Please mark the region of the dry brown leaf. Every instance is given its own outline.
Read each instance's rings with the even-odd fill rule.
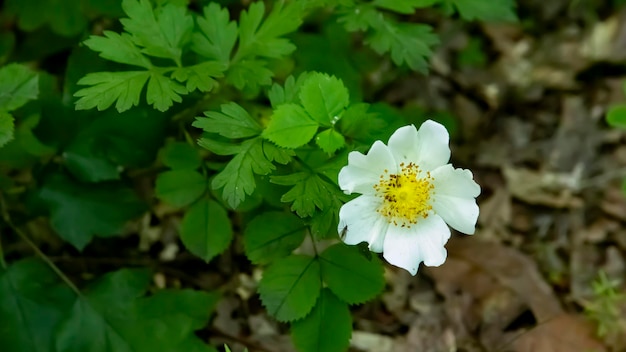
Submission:
[[[593,337],[592,326],[586,321],[579,317],[569,314],[561,314],[539,325],[523,334],[512,343],[515,352],[559,352],[588,351],[601,352],[606,350],[604,346]]]
[[[541,205],[557,208],[581,208],[584,202],[573,194],[572,185],[577,183],[578,176],[574,173],[559,173],[539,172],[521,168],[517,168],[505,166],[502,170],[507,183],[507,187],[513,197],[530,204]]]

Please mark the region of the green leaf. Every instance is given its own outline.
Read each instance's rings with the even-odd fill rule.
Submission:
[[[149,71],[127,71],[123,72],[100,72],[88,74],[77,82],[78,85],[88,85],[91,87],[83,88],[76,92],[73,96],[81,98],[76,102],[76,110],[82,110],[91,109],[95,107],[101,111],[107,109],[114,103],[118,112],[123,112],[139,104],[140,95],[144,85],[151,75]]]
[[[268,63],[264,60],[250,59],[244,59],[232,64],[229,68],[226,75],[226,81],[231,84],[237,89],[242,90],[247,87],[251,89],[256,89],[260,86],[270,85],[272,81],[273,72],[266,67]]]
[[[140,215],[145,209],[145,205],[138,200],[136,195],[129,189],[113,184],[101,184],[96,188],[73,183],[67,178],[60,174],[54,174],[47,178],[39,192],[39,198],[44,201],[51,213],[50,219],[52,227],[56,230],[61,237],[81,251],[94,236],[106,237],[116,235],[127,221]]]
[[[263,137],[277,144],[278,146],[286,148],[296,148],[306,144],[311,140],[317,131],[319,123],[312,119],[301,106],[294,104],[282,104],[274,112],[270,121],[267,127],[263,132]]]
[[[205,112],[206,119],[198,116],[192,126],[203,129],[206,132],[217,133],[228,138],[247,138],[259,135],[263,129],[257,120],[252,118],[245,109],[236,103],[232,102],[221,105],[221,109],[222,113],[211,111]]]
[[[299,95],[301,103],[308,114],[314,119],[322,125],[328,127],[334,125],[335,122],[339,120],[341,112],[349,105],[349,93],[342,81],[333,76],[320,73],[315,73],[308,76],[305,82],[301,86]]]
[[[335,130],[331,128],[319,133],[316,137],[316,143],[325,153],[332,154],[339,149],[345,146],[345,139],[343,135]]]
[[[314,214],[316,208],[323,210],[332,203],[333,200],[339,196],[338,192],[340,192],[336,186],[329,183],[321,178],[318,174],[307,172],[299,172],[293,174],[282,176],[271,176],[271,182],[282,185],[294,185],[291,189],[281,197],[281,202],[293,202],[291,210],[296,212],[300,217],[306,217]]]
[[[294,255],[277,260],[263,273],[263,277],[260,282],[258,290],[263,304],[269,313],[280,321],[293,321],[302,318],[308,314],[314,306],[319,294],[321,288],[320,271],[320,267],[318,261],[311,257],[300,255]]]
[[[88,22],[86,16],[81,11],[81,0],[66,0],[57,2],[46,0],[7,0],[6,5],[6,9],[8,13],[15,13],[18,18],[18,24],[21,29],[30,32],[45,25],[49,25],[53,32],[65,36],[74,36],[80,34],[85,28]]]
[[[125,64],[139,66],[148,69],[152,67],[150,60],[144,56],[139,48],[134,44],[130,35],[126,33],[119,34],[111,31],[103,31],[104,37],[100,36],[90,36],[90,38],[84,41],[84,44],[92,50],[100,53],[101,58]]]
[[[190,37],[194,25],[192,17],[188,14],[185,7],[168,4],[159,8],[154,12],[149,0],[123,0],[122,6],[128,17],[120,20],[126,31],[132,34],[133,40],[136,44],[143,47],[143,52],[149,55],[156,57],[170,59],[176,62],[177,66],[181,66],[181,61],[182,47]]]
[[[0,110],[8,111],[12,111],[24,105],[30,100],[37,99],[39,92],[39,82],[38,75],[25,66],[13,63],[0,68]]]
[[[4,145],[13,140],[14,136],[14,120],[13,116],[9,113],[4,111],[0,111],[0,147],[4,146]]]
[[[230,21],[228,10],[220,8],[219,4],[212,2],[204,8],[203,17],[197,17],[197,23],[201,33],[194,33],[192,39],[192,50],[201,55],[207,58],[216,60],[223,63],[229,63],[231,53],[237,39],[237,25],[235,21]]]
[[[267,95],[270,100],[272,108],[275,109],[279,106],[286,103],[292,103],[296,104],[300,103],[299,96],[300,92],[300,88],[304,82],[308,77],[309,74],[305,72],[299,75],[297,80],[292,76],[290,76],[285,80],[284,87],[282,87],[275,82],[269,90]]]
[[[376,6],[403,14],[413,14],[416,8],[420,8],[429,7],[440,2],[442,0],[374,0],[372,3]]]
[[[371,145],[376,140],[375,135],[376,133],[381,131],[386,125],[385,121],[379,118],[379,114],[375,113],[369,112],[369,105],[364,103],[352,104],[344,113],[338,125],[342,135],[367,145]]]
[[[301,219],[291,213],[279,212],[266,212],[254,218],[247,226],[244,233],[244,243],[246,255],[251,262],[255,264],[267,264],[274,260],[288,255],[301,244],[304,239],[306,227]]]
[[[195,171],[186,169],[162,172],[158,175],[156,180],[155,193],[157,197],[175,207],[183,207],[192,203],[204,194],[206,190],[208,182],[206,177]]]
[[[606,118],[608,124],[613,127],[620,128],[626,128],[626,104],[615,105],[610,107],[607,113]]]
[[[98,157],[103,154],[102,145],[99,140],[92,138],[86,134],[79,134],[69,146],[64,151],[63,155],[67,167],[76,177],[85,182],[98,182],[102,181],[115,180],[119,179],[120,171],[117,164],[106,158]]]
[[[342,243],[338,243],[325,250],[320,256],[320,264],[323,275],[323,279],[334,294],[344,301],[350,304],[358,304],[374,298],[384,290],[385,283],[383,273],[383,266],[376,256],[370,261],[360,254],[356,246],[348,246]]]
[[[147,88],[147,103],[151,105],[156,109],[163,112],[167,110],[176,102],[180,103],[182,99],[179,94],[184,94],[188,93],[186,88],[170,79],[158,73],[151,73]]]
[[[72,310],[65,316],[65,320],[59,327],[55,351],[91,351],[95,352],[122,351],[146,352],[151,351],[215,351],[206,346],[194,335],[193,330],[199,327],[202,319],[206,323],[210,311],[215,303],[214,297],[201,293],[191,293],[187,291],[171,291],[159,292],[149,297],[144,297],[150,278],[150,272],[143,270],[124,269],[106,275],[90,286],[84,295],[76,297]]]
[[[172,73],[172,77],[180,82],[187,82],[185,87],[188,92],[191,92],[197,89],[202,92],[209,92],[218,85],[214,78],[218,78],[223,77],[223,73],[226,68],[226,66],[221,63],[213,61],[207,61],[202,63],[187,67],[178,68]]]
[[[0,331],[0,345],[6,351],[22,351],[45,352],[50,351],[55,334],[57,325],[65,315],[67,307],[73,298],[73,294],[68,287],[62,284],[54,272],[42,262],[32,258],[16,261],[5,270],[0,269],[0,320],[2,324]]]
[[[196,170],[201,164],[201,159],[196,149],[187,143],[181,142],[172,142],[174,143],[167,144],[161,152],[160,156],[164,165],[174,169],[185,169]]]
[[[300,352],[339,352],[348,350],[352,329],[352,321],[350,312],[347,304],[343,302],[336,297],[325,287],[321,293],[317,303],[310,314],[303,319],[292,323],[291,328],[291,333],[294,344]]]
[[[517,17],[515,13],[515,1],[513,0],[487,1],[479,0],[444,0],[444,3],[450,6],[454,6],[457,10],[462,18],[466,20],[495,21],[504,21],[513,22],[517,21]]]
[[[258,137],[244,141],[238,148],[238,153],[212,181],[212,187],[215,189],[223,188],[222,197],[233,209],[237,208],[240,202],[244,199],[246,194],[250,196],[256,187],[254,179],[254,174],[265,175],[273,171],[276,167],[271,163],[274,161],[281,163],[285,163],[289,161],[292,153],[283,149],[278,148],[270,143]]]
[[[188,209],[182,221],[180,231],[180,236],[183,243],[188,250],[194,254],[207,262],[217,255],[227,249],[233,237],[230,220],[226,211],[221,205],[214,201],[209,199],[203,199]]]
[[[397,65],[401,65],[405,63],[413,70],[425,73],[427,71],[428,61],[432,54],[431,47],[439,43],[438,37],[432,33],[432,27],[427,25],[408,23],[396,23],[390,20],[384,20],[381,16],[379,21],[376,22],[373,35],[367,38],[368,43],[379,55],[390,51],[392,60]]]
[[[262,21],[265,10],[264,2],[260,1],[251,4],[247,11],[241,12],[239,32],[240,39],[236,58],[242,58],[249,55],[277,58],[287,55],[294,51],[295,47],[289,40],[279,37],[294,31],[299,27],[302,22],[301,4],[296,3],[289,3],[285,5],[281,2],[275,3],[273,7],[272,11],[266,19]]]

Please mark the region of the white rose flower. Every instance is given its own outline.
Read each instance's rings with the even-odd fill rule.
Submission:
[[[418,131],[414,125],[402,127],[394,132],[387,145],[377,140],[366,155],[358,152],[351,152],[348,157],[348,165],[342,168],[338,178],[341,189],[347,194],[355,192],[362,195],[342,205],[339,214],[340,219],[338,229],[344,242],[351,245],[367,242],[371,251],[383,254],[384,258],[391,264],[405,269],[415,276],[421,261],[428,266],[438,266],[444,263],[447,253],[444,246],[450,237],[449,226],[465,234],[473,234],[479,211],[475,198],[480,194],[480,187],[474,180],[470,170],[456,169],[449,163],[450,153],[448,132],[440,123],[429,120],[422,124]]]

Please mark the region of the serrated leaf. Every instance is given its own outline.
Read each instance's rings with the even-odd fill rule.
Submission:
[[[444,0],[444,2],[455,7],[463,19],[468,20],[495,21],[506,21],[513,22],[518,20],[514,10],[515,8],[515,0],[486,1],[478,0]]]
[[[306,227],[302,220],[290,213],[280,212],[266,212],[254,218],[247,226],[244,233],[244,243],[246,255],[251,262],[255,264],[266,264],[278,258],[284,257],[288,255],[301,244],[304,239]]]
[[[158,110],[163,112],[173,105],[173,102],[181,102],[183,98],[178,94],[184,94],[188,93],[186,88],[170,79],[158,73],[151,73],[147,88],[147,103],[151,105]]]
[[[221,105],[221,112],[209,111],[204,113],[207,118],[197,117],[192,126],[203,129],[206,132],[217,133],[228,138],[248,138],[261,134],[262,128],[258,121],[252,118],[245,109],[236,103],[232,102]]]
[[[25,66],[13,63],[0,68],[0,110],[8,111],[12,111],[22,106],[31,100],[37,99],[39,92],[39,75]]]
[[[626,104],[621,104],[619,105],[615,105],[610,107],[607,113],[606,118],[608,124],[614,127],[625,129],[626,127]]]
[[[223,72],[225,71],[226,67],[224,64],[214,61],[207,61],[191,66],[178,68],[172,73],[172,77],[180,82],[186,82],[186,91],[191,92],[197,89],[202,92],[209,92],[218,85],[216,80],[213,78],[219,78],[224,76]]]
[[[65,315],[66,310],[73,299],[73,294],[69,288],[60,282],[57,275],[44,263],[34,258],[28,258],[15,262],[5,269],[0,269],[0,319],[3,323],[0,329],[0,346],[7,351],[21,351],[48,352],[53,342],[57,325]]]
[[[369,105],[364,103],[357,103],[349,106],[344,113],[338,125],[342,135],[344,136],[368,145],[372,144],[376,138],[374,137],[376,133],[380,132],[386,125],[385,121],[379,118],[379,114],[375,113],[369,111]]]
[[[246,87],[252,89],[256,89],[260,86],[270,85],[272,81],[273,72],[266,67],[268,63],[264,60],[252,59],[245,59],[233,63],[229,68],[226,75],[226,81],[231,84],[237,89],[242,90]]]
[[[263,277],[260,282],[258,290],[262,301],[268,312],[270,314],[280,321],[292,321],[302,318],[308,314],[314,306],[319,294],[321,288],[320,271],[320,267],[318,261],[311,257],[300,255],[293,255],[291,256],[277,260],[263,273]]]
[[[331,128],[323,131],[319,133],[316,137],[316,143],[325,153],[332,154],[339,149],[345,147],[345,139],[343,135],[335,130]]]
[[[198,168],[201,164],[201,159],[197,151],[193,146],[183,142],[174,142],[166,145],[162,150],[160,154],[161,159],[164,165],[174,169],[188,169],[193,170]]]
[[[339,192],[336,186],[332,185],[325,181],[318,175],[314,173],[304,172],[300,172],[284,176],[271,176],[271,182],[282,185],[294,185],[291,189],[281,197],[281,202],[293,202],[291,210],[296,212],[301,217],[306,217],[314,214],[316,208],[323,210],[337,197],[336,192]]]
[[[192,39],[192,50],[201,55],[210,59],[218,60],[223,63],[228,63],[237,38],[237,25],[235,21],[230,21],[228,10],[220,8],[219,4],[213,2],[204,7],[203,17],[198,17],[197,22],[200,29],[201,33],[194,33]]]
[[[274,110],[279,106],[286,103],[293,103],[297,104],[300,103],[299,98],[300,88],[305,80],[306,80],[309,74],[305,72],[299,75],[297,81],[293,76],[289,76],[285,81],[284,86],[281,86],[276,83],[275,82],[269,90],[267,95],[270,100],[271,105]]]
[[[325,250],[320,256],[320,263],[323,276],[323,279],[334,294],[344,301],[350,304],[358,304],[372,299],[383,291],[385,284],[383,273],[383,266],[376,256],[370,261],[360,254],[356,246],[348,246],[342,243],[338,243]]]
[[[4,146],[4,145],[13,140],[14,136],[14,120],[13,116],[9,113],[4,111],[0,111],[0,147]]]
[[[145,210],[145,206],[130,189],[113,184],[102,184],[97,188],[74,183],[64,176],[59,174],[55,174],[46,179],[38,195],[47,206],[51,214],[50,218],[52,226],[59,235],[81,251],[94,236],[108,237],[117,234],[122,228],[125,222],[140,215]]]
[[[296,148],[306,144],[311,140],[317,131],[318,127],[318,122],[312,119],[301,106],[294,104],[282,104],[275,110],[267,127],[263,132],[263,137],[277,144],[278,146],[286,148]]]
[[[379,55],[390,51],[392,60],[397,65],[401,65],[405,63],[413,70],[425,73],[427,71],[428,61],[432,54],[431,47],[439,42],[438,37],[432,33],[432,27],[427,25],[408,23],[396,23],[381,16],[374,26],[374,34],[368,37],[367,42]]]
[[[151,62],[144,56],[139,48],[134,44],[130,35],[126,33],[119,34],[111,31],[103,31],[104,37],[100,36],[91,36],[86,40],[83,43],[92,50],[98,52],[100,56],[108,60],[131,65],[139,66],[148,69],[152,67]]]
[[[268,142],[262,140],[260,137],[244,141],[239,148],[239,152],[212,181],[212,187],[215,189],[223,188],[222,195],[223,199],[235,210],[241,201],[248,195],[252,194],[256,186],[254,178],[254,174],[265,175],[273,171],[275,167],[268,158],[264,150],[269,146]]]
[[[166,171],[159,174],[156,179],[155,194],[158,198],[175,207],[183,207],[192,203],[204,194],[206,190],[208,182],[206,177],[195,171],[182,169],[184,170],[176,170]]]
[[[100,111],[107,109],[114,103],[118,112],[123,112],[139,104],[140,95],[144,85],[151,75],[149,71],[128,71],[124,72],[100,72],[88,74],[77,82],[78,85],[89,85],[90,87],[80,89],[73,96],[80,97],[75,106],[77,110],[87,110],[95,107]]]
[[[138,45],[143,47],[143,52],[151,56],[170,59],[176,62],[177,66],[181,66],[181,61],[182,47],[191,34],[193,27],[193,19],[187,12],[186,8],[172,4],[167,4],[154,11],[149,0],[123,0],[122,6],[128,17],[120,20],[126,31],[132,35],[134,42]]]
[[[302,85],[300,89],[299,97],[303,107],[310,116],[322,125],[329,127],[339,120],[341,112],[349,105],[349,93],[342,81],[333,76],[320,73],[315,73],[308,76]]]
[[[274,58],[282,57],[289,54],[295,50],[295,46],[288,40],[280,37],[297,29],[302,22],[301,5],[297,3],[290,3],[286,5],[282,3],[276,3],[268,17],[263,21],[263,16],[265,11],[265,7],[263,1],[261,1],[251,4],[247,11],[243,11],[240,18],[240,25],[239,29],[240,41],[239,48],[235,58],[242,58],[251,54],[253,55]]]
[[[352,321],[350,312],[347,305],[336,297],[325,287],[321,293],[316,305],[308,316],[291,324],[291,335],[295,346],[302,352],[341,352],[347,350],[352,332]]]
[[[226,211],[219,203],[209,199],[203,199],[192,206],[188,209],[182,221],[180,231],[180,236],[183,243],[188,250],[205,261],[207,262],[228,248],[233,236],[230,220]]]

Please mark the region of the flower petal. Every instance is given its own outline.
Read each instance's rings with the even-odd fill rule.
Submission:
[[[357,152],[350,152],[348,156],[348,165],[342,168],[339,173],[338,180],[340,188],[347,194],[355,192],[363,194],[371,194],[375,193],[373,186],[379,182],[379,177],[387,170],[391,173],[395,173],[398,168],[389,148],[380,141],[376,141],[372,146],[367,155]]]
[[[455,169],[449,164],[436,169],[431,172],[435,189],[432,205],[436,213],[443,218],[448,225],[461,232],[467,234],[473,234],[479,213],[479,209],[475,199],[480,193],[480,186],[474,181],[471,171],[462,169]]]
[[[471,171],[466,169],[454,168],[450,164],[446,164],[431,171],[431,175],[434,179],[433,184],[435,187],[435,193],[440,194],[459,197],[474,198],[480,194],[481,190],[480,186],[473,180],[473,175]]]
[[[438,266],[444,263],[447,256],[447,252],[444,246],[450,236],[450,229],[441,218],[435,214],[431,215],[410,228],[404,228],[393,226],[389,226],[384,241],[384,257],[389,263],[405,269],[413,275],[417,273],[419,263],[423,261],[426,266]]]
[[[346,244],[353,245],[363,242],[368,242],[370,251],[379,253],[383,251],[383,243],[386,231],[389,225],[386,219],[375,211],[380,203],[380,199],[372,196],[362,195],[348,202],[341,207],[339,213],[339,223],[338,230],[341,234],[346,226],[347,226],[343,240]]]
[[[441,195],[435,194],[432,205],[437,215],[443,218],[447,224],[458,231],[469,235],[474,234],[476,222],[479,214],[479,209],[475,199],[473,198],[465,198]]]
[[[426,120],[417,131],[413,125],[403,127],[396,130],[390,138],[388,144],[398,164],[403,161],[416,163],[423,170],[431,170],[435,168],[447,164],[450,158],[449,137],[448,132],[444,126],[431,120]]]

